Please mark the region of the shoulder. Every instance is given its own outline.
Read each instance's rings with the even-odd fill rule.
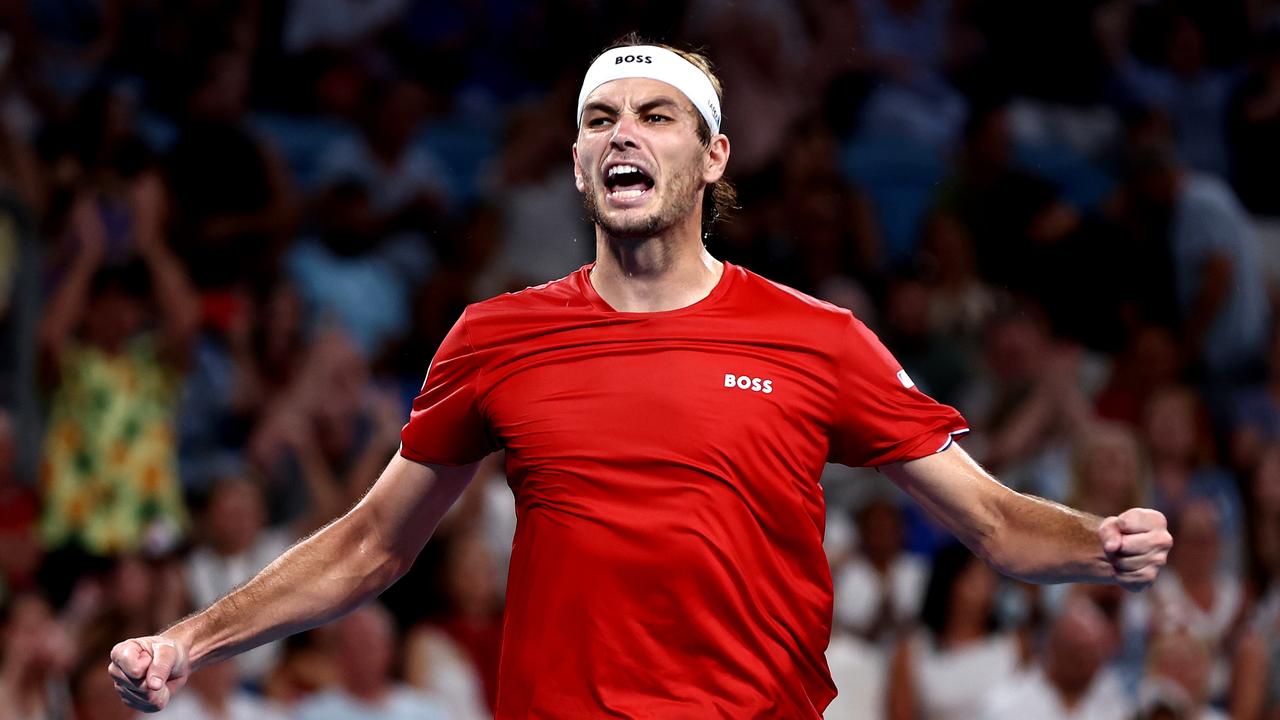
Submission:
[[[587,271],[585,266],[561,278],[520,290],[506,293],[468,305],[465,314],[470,322],[499,315],[507,315],[513,313],[526,313],[533,314],[568,307],[587,305],[581,289],[582,275]]]
[[[581,289],[586,270],[585,266],[564,277],[538,285],[503,294],[467,305],[459,322],[473,343],[484,345],[486,340],[502,341],[522,336],[525,331],[537,333],[565,322],[571,317],[578,317],[592,307]]]
[[[1202,213],[1217,213],[1236,214],[1240,207],[1235,195],[1226,182],[1209,174],[1189,171],[1185,178],[1181,201],[1181,205],[1187,210]]]
[[[745,301],[753,303],[758,311],[775,313],[830,324],[834,327],[845,326],[855,319],[851,311],[767,278],[743,267],[725,262],[725,272],[736,272],[736,290]]]

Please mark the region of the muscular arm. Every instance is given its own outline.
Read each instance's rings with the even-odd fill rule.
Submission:
[[[200,612],[184,620],[155,637],[125,641],[112,650],[112,673],[123,698],[138,709],[155,710],[167,703],[170,691],[179,689],[190,671],[271,641],[330,621],[368,602],[406,572],[442,518],[472,478],[476,464],[453,468],[420,465],[396,455],[365,497],[345,515],[288,550],[247,583]]]
[[[934,455],[882,468],[883,472],[978,555],[1002,573],[1021,580],[1042,583],[1082,581],[1118,583],[1134,591],[1152,582],[1172,543],[1162,515],[1152,510],[1134,509],[1114,518],[1101,518],[1006,488],[979,466],[954,442],[947,450]]]

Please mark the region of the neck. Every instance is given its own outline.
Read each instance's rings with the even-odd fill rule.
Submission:
[[[723,264],[710,255],[700,241],[697,217],[691,227],[683,227],[652,237],[637,239],[620,239],[609,236],[598,225],[596,230],[597,260],[591,272],[591,282],[598,293],[613,308],[622,312],[660,312],[686,307],[706,297],[716,285],[723,271]]]

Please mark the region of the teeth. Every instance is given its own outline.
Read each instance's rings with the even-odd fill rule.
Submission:
[[[625,172],[641,172],[639,169],[631,165],[618,165],[609,169],[608,174],[611,177],[617,174]]]
[[[622,199],[627,199],[637,197],[641,195],[646,191],[643,190],[619,190],[610,192],[610,196]]]

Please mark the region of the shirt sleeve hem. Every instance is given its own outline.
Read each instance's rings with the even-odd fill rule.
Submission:
[[[900,462],[905,462],[940,453],[948,449],[955,441],[956,437],[967,433],[971,430],[967,427],[961,427],[956,429],[946,430],[932,430],[900,444],[889,452],[867,464],[876,468]]]
[[[424,465],[435,465],[449,467],[460,467],[479,460],[467,460],[441,459],[437,456],[429,456],[421,454],[405,448],[402,444],[398,452],[400,456],[409,461]]]

